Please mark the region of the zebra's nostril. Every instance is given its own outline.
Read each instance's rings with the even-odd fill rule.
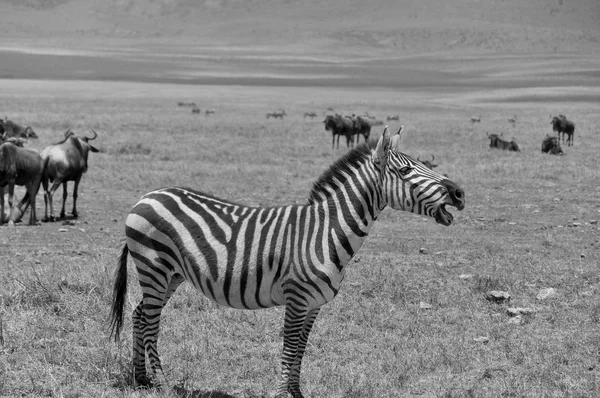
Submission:
[[[461,190],[456,190],[455,192],[455,196],[457,199],[461,199],[463,196],[463,191]]]

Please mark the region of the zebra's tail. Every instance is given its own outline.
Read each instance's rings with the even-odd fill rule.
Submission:
[[[123,311],[125,302],[125,298],[127,290],[127,258],[129,251],[127,244],[125,242],[118,261],[118,266],[115,272],[115,280],[113,290],[113,294],[111,318],[111,333],[110,338],[114,335],[115,341],[118,341],[120,332],[123,324]]]

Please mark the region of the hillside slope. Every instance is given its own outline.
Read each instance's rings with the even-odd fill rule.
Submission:
[[[333,0],[326,2],[311,0],[200,0],[108,0],[101,2],[93,0],[11,0],[0,3],[0,34],[3,43],[26,42],[42,45],[56,43],[79,45],[121,45],[127,42],[173,43],[190,46],[269,46],[297,53],[359,53],[364,50],[372,54],[421,54],[435,52],[501,52],[505,53],[548,52],[583,52],[600,50],[600,2],[596,0],[498,0],[490,1],[468,0],[383,0],[366,2],[361,0]]]

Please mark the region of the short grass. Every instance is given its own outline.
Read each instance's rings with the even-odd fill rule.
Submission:
[[[0,327],[0,396],[113,397],[155,397],[172,395],[202,397],[269,397],[278,381],[282,309],[247,312],[218,307],[184,284],[164,311],[159,345],[166,374],[175,391],[135,391],[131,383],[131,320],[126,321],[123,339],[118,344],[109,340],[108,323],[113,273],[127,213],[143,193],[162,186],[184,185],[243,203],[273,205],[305,201],[312,182],[347,148],[333,149],[320,119],[303,120],[305,110],[320,113],[328,107],[380,116],[399,113],[408,133],[404,143],[406,153],[427,158],[434,153],[439,169],[466,189],[467,207],[447,229],[424,217],[386,210],[351,265],[339,296],[323,309],[312,332],[302,374],[303,391],[310,397],[590,397],[600,395],[600,273],[600,233],[596,220],[600,219],[599,121],[596,103],[576,102],[478,103],[468,96],[428,93],[365,90],[154,85],[150,84],[4,81],[0,93],[0,109],[15,120],[28,120],[41,138],[29,145],[38,149],[60,139],[67,127],[82,135],[95,128],[99,153],[92,153],[80,188],[79,219],[74,226],[59,222],[38,226],[0,227]],[[541,139],[551,131],[548,114],[563,112],[576,122],[575,144],[561,158],[540,154]],[[515,138],[523,152],[509,153],[488,149],[487,131]],[[217,110],[215,116],[192,115],[190,109],[177,107],[177,101],[192,101]],[[510,324],[506,310],[509,305],[536,309],[519,324]],[[491,289],[505,290],[513,296],[510,304],[492,304],[483,297]],[[130,312],[140,299],[132,269],[126,312]],[[264,118],[266,111],[284,107],[290,116],[282,121]],[[558,295],[542,301],[535,299],[540,289],[554,287]],[[481,114],[483,122],[472,125],[468,118]],[[37,208],[41,219],[44,201],[39,194]],[[506,119],[517,114],[516,128]],[[54,196],[57,213],[62,194]]]

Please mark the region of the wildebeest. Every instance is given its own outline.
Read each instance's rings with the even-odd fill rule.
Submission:
[[[509,123],[511,123],[513,127],[515,127],[517,120],[517,116],[515,115],[509,118],[508,119]]]
[[[335,139],[336,135],[338,136],[337,141],[337,147],[339,150],[339,142],[340,136],[346,136],[347,146],[350,148],[354,129],[354,122],[349,118],[337,114],[335,115],[327,115],[323,121],[326,131],[332,131],[332,149],[334,149]]]
[[[558,155],[562,155],[563,151],[561,147],[557,136],[551,136],[547,135],[542,142],[542,144],[541,149],[542,153],[548,153]]]
[[[205,116],[211,115],[212,114],[214,115],[215,114],[215,110],[214,108],[210,108],[205,110]]]
[[[574,143],[574,136],[575,124],[571,120],[567,119],[564,115],[560,114],[559,116],[554,116],[550,122],[553,126],[553,131],[557,132],[560,139],[562,133],[562,141],[564,144],[564,139],[565,133],[567,136],[567,145],[570,146]]]
[[[357,145],[359,142],[359,135],[363,135],[365,143],[368,140],[370,135],[371,129],[372,124],[370,120],[366,119],[361,116],[356,116],[352,118],[353,124],[353,128],[352,135],[356,135]]]
[[[73,207],[72,214],[75,219],[79,216],[76,208],[78,193],[78,187],[83,174],[87,171],[88,165],[87,161],[89,151],[98,152],[98,149],[91,145],[88,141],[93,140],[97,138],[97,134],[92,128],[93,137],[76,137],[72,131],[67,130],[64,140],[56,144],[51,145],[47,147],[42,151],[41,156],[46,164],[42,177],[42,183],[45,193],[45,215],[43,221],[53,221],[54,217],[52,199],[54,193],[61,184],[63,185],[63,199],[60,217],[65,218],[65,205],[67,197],[67,181],[74,181],[73,195]],[[48,216],[48,206],[50,209],[50,216]],[[53,185],[48,189],[49,182]]]
[[[486,133],[490,141],[490,148],[494,148],[512,151],[521,152],[517,144],[514,140],[510,141],[506,141],[500,138],[503,135],[491,134],[491,135]]]
[[[480,123],[481,121],[481,115],[477,116],[479,117],[471,117],[470,120],[471,123]]]
[[[418,158],[417,156],[417,160],[424,164],[427,167],[432,170],[439,165],[433,163],[433,162],[435,158],[433,154],[432,155],[432,159],[431,161],[427,160],[420,160],[419,156]]]
[[[399,115],[397,114],[395,115],[388,115],[387,117],[387,121],[399,121]]]
[[[23,126],[13,122],[13,121],[6,119],[4,121],[0,120],[0,134],[5,142],[9,138],[15,137],[18,138],[22,138],[26,140],[30,138],[35,139],[39,138],[34,131],[31,126]]]
[[[282,119],[288,114],[284,111],[286,110],[279,110],[277,111],[269,112],[266,114],[266,118],[268,119],[272,117],[273,118],[278,118]]]
[[[194,107],[191,112],[194,114],[199,114],[201,113],[201,109],[196,107]]]
[[[196,103],[194,102],[178,102],[178,104],[177,105],[181,107],[196,107]]]
[[[318,115],[314,112],[305,112],[304,114],[304,118],[309,117],[312,119]]]
[[[10,209],[9,224],[13,224],[20,219],[21,215],[25,212],[28,206],[31,206],[29,224],[34,226],[37,222],[35,210],[35,198],[38,192],[44,168],[44,163],[40,155],[37,151],[27,148],[18,147],[12,143],[8,142],[0,145],[0,223],[4,215],[4,188],[8,185],[8,202]],[[16,207],[13,200],[15,185],[25,186],[27,192],[22,201]]]

